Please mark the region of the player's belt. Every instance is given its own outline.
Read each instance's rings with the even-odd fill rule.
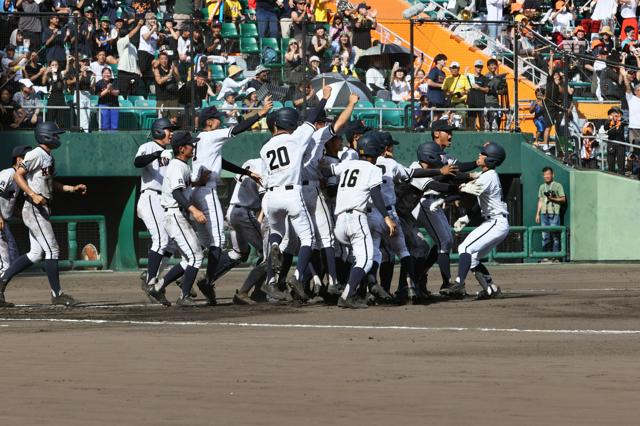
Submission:
[[[276,189],[293,190],[295,187],[295,185],[286,185],[284,186],[276,186],[268,188],[267,191],[273,191]]]
[[[502,217],[506,218],[509,216],[506,214],[496,214],[498,215],[484,216],[483,215],[483,219],[486,220],[490,220],[494,218]]]
[[[386,206],[386,210],[388,211],[392,211],[393,210],[393,206],[389,205],[390,206]],[[367,208],[367,213],[370,213],[374,210],[371,208]]]
[[[350,210],[346,210],[345,212],[350,214],[353,213],[359,213],[363,214],[365,213],[359,210],[351,209]],[[370,211],[370,209],[366,209],[369,211]]]
[[[142,194],[143,193],[148,191],[153,192],[159,195],[161,195],[161,191],[149,188],[142,190]]]

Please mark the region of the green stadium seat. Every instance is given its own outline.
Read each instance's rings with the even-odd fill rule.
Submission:
[[[207,7],[203,7],[205,8],[201,8],[200,11],[204,20],[208,20],[209,16],[209,12]]]
[[[240,37],[240,49],[241,53],[246,54],[260,54],[260,49],[257,42],[255,38],[251,37]]]
[[[273,105],[272,110],[275,110],[280,109],[284,107],[284,104],[282,102],[278,101],[273,101]]]
[[[404,128],[404,107],[392,101],[381,101],[376,103],[376,107],[385,108],[382,112],[382,127],[400,128]]]
[[[258,31],[256,25],[253,23],[241,23],[240,26],[240,36],[244,38],[245,37],[258,37]]]
[[[270,47],[278,52],[282,51],[279,44],[278,39],[274,38],[262,38],[260,39],[261,43],[261,47],[263,48],[266,46]]]
[[[221,35],[223,38],[230,39],[237,39],[239,38],[239,34],[236,25],[233,23],[222,23],[221,26]]]
[[[126,99],[120,99],[119,95],[119,106],[126,109],[119,110],[119,130],[139,130],[139,122],[138,115],[133,108],[133,103]]]
[[[221,81],[225,79],[226,78],[226,74],[224,69],[222,65],[218,64],[210,64],[209,67],[211,71],[211,75],[213,80],[216,81]]]
[[[144,101],[146,100],[144,96],[138,95],[129,95],[127,99],[137,106],[139,101]]]
[[[157,110],[151,110],[145,109],[143,110],[136,110],[137,116],[138,114],[139,125],[141,129],[150,129],[152,124],[158,116]],[[156,100],[147,100],[141,97],[133,102],[135,107],[151,107],[156,108],[157,104]]]
[[[356,115],[358,119],[363,121],[368,127],[375,128],[379,128],[379,113],[374,109],[374,105],[370,102],[366,101],[359,101],[354,108],[356,109],[368,108],[366,110],[354,111],[354,115]]]
[[[294,102],[289,100],[284,102],[284,106],[290,108],[295,108]]]

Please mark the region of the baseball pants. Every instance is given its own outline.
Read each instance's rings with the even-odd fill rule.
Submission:
[[[261,230],[261,225],[258,221],[254,210],[244,207],[235,205],[231,205],[227,213],[227,221],[230,227],[230,237],[232,246],[232,250],[228,256],[233,260],[237,260],[249,255],[251,245],[255,248],[256,252],[260,255],[263,250],[263,236]]]
[[[342,244],[349,245],[355,261],[352,267],[358,267],[363,269],[366,273],[371,269],[374,260],[373,255],[374,245],[372,235],[369,229],[367,215],[364,213],[356,211],[349,212],[343,212],[337,218],[335,230],[335,236]]]
[[[283,187],[271,188],[267,193],[267,218],[271,232],[283,237],[286,232],[286,220],[289,219],[294,230],[300,240],[300,245],[303,246],[313,247],[315,241],[312,229],[312,220],[306,208],[300,188],[296,187],[288,190]]]
[[[400,223],[407,247],[413,257],[418,258],[425,258],[429,250],[429,247],[422,234],[419,230],[416,222],[413,217],[407,218],[400,216]]]
[[[458,250],[459,254],[467,253],[471,255],[471,269],[475,268],[479,263],[482,258],[486,256],[489,252],[506,238],[509,232],[509,224],[506,217],[500,215],[484,222],[467,236],[463,242],[459,245]]]
[[[412,213],[418,225],[424,227],[437,245],[440,253],[449,253],[452,247],[453,239],[450,226],[443,209],[439,208],[433,213],[429,208],[434,198],[423,198],[420,202],[414,209]]]
[[[205,247],[217,247],[221,248],[225,245],[224,224],[224,213],[215,188],[205,187],[197,187],[192,194],[192,199],[194,203],[205,214],[207,221],[205,224],[197,224],[196,229],[201,244]]]
[[[154,191],[150,190],[144,190],[141,194],[137,204],[137,215],[144,223],[151,236],[151,245],[150,250],[163,255],[167,250],[169,243],[169,237],[163,225],[165,212],[160,202],[160,195]]]
[[[389,215],[397,223],[397,232],[392,236],[389,235],[389,229],[386,224],[382,215],[375,208],[368,214],[374,245],[377,249],[374,258],[377,263],[382,263],[382,261],[393,262],[395,253],[401,259],[409,255],[401,226],[400,221],[394,209],[388,211]]]
[[[3,229],[0,233],[0,277],[7,270],[11,263],[10,247],[10,243],[7,237],[8,226],[5,221],[5,225]]]
[[[29,230],[30,251],[26,255],[32,263],[35,263],[44,257],[45,260],[54,259],[58,259],[59,255],[59,247],[49,220],[50,214],[49,206],[36,206],[29,201],[25,201],[22,212],[22,216],[24,223]]]
[[[316,245],[315,249],[330,248],[334,246],[333,224],[332,215],[322,193],[321,192],[318,185],[311,184],[302,186],[303,197],[307,209],[312,219],[312,224],[315,236]]]
[[[198,238],[194,229],[185,215],[177,208],[170,208],[165,213],[164,222],[164,226],[170,238],[175,241],[182,255],[182,260],[180,264],[184,270],[187,266],[191,266],[197,269],[201,266],[203,258],[203,253],[198,241]]]

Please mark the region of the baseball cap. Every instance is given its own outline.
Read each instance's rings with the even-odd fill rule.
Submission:
[[[364,2],[360,2],[362,3],[359,3],[356,9],[357,10],[363,8],[367,9],[371,9],[371,6],[369,6]]]
[[[256,89],[253,87],[248,88],[245,92],[246,97],[247,96],[251,94],[252,93],[256,92]]]
[[[222,120],[226,115],[222,112],[217,110],[217,108],[213,106],[201,110],[199,116],[199,121],[201,126],[209,119],[215,119]]]
[[[177,148],[181,146],[194,145],[199,139],[192,136],[190,132],[188,131],[179,130],[174,132],[171,139],[171,145],[173,148]]]
[[[86,6],[85,8],[84,6],[84,11],[85,13],[89,12],[93,12],[95,10],[90,6]]]
[[[5,51],[10,50],[16,51],[14,50],[16,49],[15,45],[11,44],[8,44],[5,49]]]
[[[100,17],[100,22],[110,22],[110,20],[109,16],[105,16],[107,15]]]
[[[207,71],[203,70],[201,70],[196,73],[197,78],[198,77],[204,78],[208,78],[208,74]]]
[[[255,75],[257,75],[263,72],[269,72],[270,70],[262,65],[260,65],[256,67],[255,71]]]
[[[460,64],[456,61],[453,61],[449,66],[449,68],[460,68]]]
[[[30,151],[34,148],[28,145],[19,145],[15,147],[14,147],[12,151],[12,158],[23,157]]]
[[[439,131],[451,132],[456,129],[455,128],[455,127],[449,124],[448,120],[444,120],[440,119],[442,120],[437,120],[432,123],[431,130],[432,132]]]
[[[320,61],[319,57],[314,55],[315,56],[311,56],[309,60],[310,63],[315,61],[320,62]]]
[[[28,88],[30,88],[33,86],[33,82],[30,79],[26,78],[22,78],[24,79],[20,79],[18,82]]]
[[[152,12],[147,12],[145,15],[145,20],[152,19],[156,19],[156,15]]]
[[[484,66],[484,62],[481,60],[479,59],[474,62],[474,66]]]

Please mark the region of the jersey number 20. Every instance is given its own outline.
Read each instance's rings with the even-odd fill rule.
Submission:
[[[275,170],[282,167],[289,166],[290,162],[289,156],[286,147],[282,146],[275,150],[271,150],[266,153],[266,156],[269,160],[269,167],[271,171]]]
[[[359,169],[354,169],[350,171],[348,170],[343,174],[343,178],[340,187],[350,187],[350,188],[355,186],[357,182],[357,178],[359,173]]]

